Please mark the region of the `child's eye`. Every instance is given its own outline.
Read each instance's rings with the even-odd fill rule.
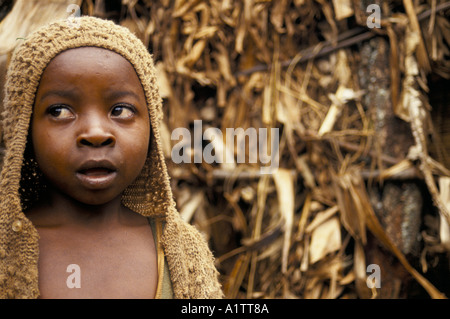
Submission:
[[[134,107],[126,105],[116,105],[118,106],[114,106],[111,112],[111,115],[116,118],[125,119],[127,119],[132,117],[135,115],[135,111]]]
[[[47,113],[51,116],[57,119],[69,119],[74,117],[74,115],[71,110],[67,107],[62,105],[55,105],[57,106],[52,106],[48,108]]]

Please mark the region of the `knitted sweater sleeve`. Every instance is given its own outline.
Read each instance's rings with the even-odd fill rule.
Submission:
[[[167,218],[167,222],[164,228],[164,233],[162,241],[169,267],[170,276],[173,288],[175,298],[182,299],[218,299],[223,298],[223,294],[219,280],[219,274],[214,264],[214,259],[205,239],[195,227],[186,223],[180,218],[178,214],[170,214]]]

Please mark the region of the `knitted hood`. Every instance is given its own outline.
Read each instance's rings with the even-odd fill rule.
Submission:
[[[159,94],[152,57],[141,41],[127,29],[107,20],[91,17],[83,17],[75,21],[61,20],[44,27],[29,35],[13,53],[6,79],[3,119],[3,137],[6,149],[0,183],[0,298],[35,298],[39,296],[38,279],[39,236],[37,230],[23,212],[26,207],[35,201],[40,187],[39,180],[31,170],[32,164],[27,155],[27,147],[29,127],[35,96],[42,73],[51,60],[61,52],[78,47],[97,47],[107,49],[119,54],[131,63],[137,74],[145,93],[151,125],[150,149],[148,158],[140,175],[123,193],[122,203],[132,210],[146,216],[164,219],[165,226],[162,241],[170,272],[175,298],[216,298],[222,296],[211,254],[204,240],[194,227],[183,222],[176,209],[171,190],[162,148],[159,129],[162,118],[162,102]]]

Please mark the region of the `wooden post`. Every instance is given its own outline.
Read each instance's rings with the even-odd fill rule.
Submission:
[[[375,132],[374,147],[375,153],[387,155],[394,158],[404,159],[410,146],[414,143],[409,124],[395,117],[391,100],[390,65],[389,56],[390,52],[389,43],[384,37],[376,37],[361,44],[359,52],[361,61],[358,69],[359,87],[366,92],[363,98],[362,102],[368,113],[372,116]],[[408,257],[418,252],[418,236],[420,227],[422,207],[422,196],[418,185],[414,180],[409,181],[385,181],[379,184],[375,183],[368,185],[368,189],[374,209],[387,234],[396,246]],[[377,297],[384,298],[403,298],[407,297],[405,288],[412,279],[392,254],[379,245],[374,237],[369,236],[365,251],[367,265],[376,264],[380,266],[381,274],[381,287],[377,292]],[[386,169],[380,159],[374,158],[378,170]],[[365,12],[368,5],[375,1],[361,1],[361,9]],[[376,2],[381,6],[380,0]]]

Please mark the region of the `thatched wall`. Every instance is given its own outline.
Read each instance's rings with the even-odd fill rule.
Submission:
[[[233,298],[406,298],[449,295],[450,203],[448,81],[450,77],[449,46],[450,41],[449,2],[420,0],[365,1],[347,0],[261,0],[59,1],[17,1],[13,9],[6,7],[0,13],[9,12],[0,24],[0,51],[3,55],[3,68],[18,36],[23,37],[38,25],[60,16],[68,16],[67,4],[77,2],[84,14],[112,19],[134,31],[148,47],[156,59],[165,106],[164,139],[172,183],[180,213],[205,234],[216,257],[226,297]],[[170,152],[178,140],[171,140],[171,132],[179,127],[196,128],[194,120],[201,120],[202,133],[208,128],[279,129],[279,169],[272,174],[260,175],[261,161],[251,162],[249,149],[243,162],[237,162],[238,148],[229,150],[235,160],[224,163],[174,163]],[[374,264],[381,270],[381,288],[370,288]],[[225,144],[216,139],[217,150]]]

